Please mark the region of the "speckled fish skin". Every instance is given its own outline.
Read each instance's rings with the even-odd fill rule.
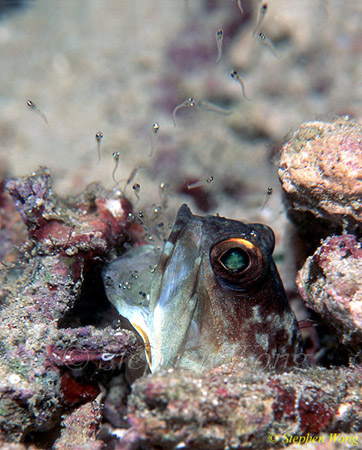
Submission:
[[[232,361],[256,359],[266,368],[285,369],[304,362],[301,337],[295,316],[290,307],[281,281],[272,257],[274,245],[274,234],[269,227],[259,224],[248,224],[216,216],[204,217],[193,215],[187,205],[180,208],[174,227],[159,259],[156,270],[150,281],[149,302],[143,302],[143,321],[141,327],[144,342],[150,347],[149,363],[152,371],[172,367],[181,367],[199,372]],[[220,276],[220,271],[214,269],[221,257],[214,258],[215,252],[225,254],[224,245],[235,247],[234,242],[241,242],[244,247],[243,255],[250,251],[251,258],[246,270],[232,275],[230,280]],[[132,321],[127,315],[128,307],[113,294],[110,299],[120,314]],[[117,271],[122,263],[122,257],[104,270],[104,280],[117,263]],[[249,271],[245,284],[239,281]],[[105,282],[107,295],[110,290]],[[112,278],[118,282],[112,271]],[[250,261],[254,261],[255,271]],[[131,304],[128,297],[127,305]]]

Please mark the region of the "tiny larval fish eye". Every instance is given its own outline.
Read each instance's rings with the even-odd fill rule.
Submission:
[[[30,109],[35,110],[37,107],[33,101],[29,100],[27,100],[27,105]]]
[[[307,364],[305,357],[301,363],[297,356],[303,353],[302,340],[297,321],[288,301],[272,256],[274,245],[274,232],[263,224],[248,224],[218,216],[196,216],[184,204],[179,210],[173,229],[163,248],[153,244],[142,245],[131,249],[105,267],[102,274],[107,297],[116,308],[119,314],[128,320],[144,345],[147,364],[152,372],[169,368],[178,367],[200,372],[237,360],[258,361],[265,365],[261,368],[284,370],[300,364]],[[137,271],[137,278],[131,275]]]

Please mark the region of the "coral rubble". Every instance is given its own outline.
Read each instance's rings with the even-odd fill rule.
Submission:
[[[303,267],[299,272],[297,278],[297,285],[299,292],[307,306],[319,314],[332,328],[342,343],[353,345],[358,352],[362,343],[362,252],[361,243],[352,235],[342,235],[340,236],[332,236],[323,241],[321,245],[312,256],[308,258]]]
[[[54,450],[71,450],[75,448],[82,450],[97,450],[103,448],[103,443],[100,441],[96,441],[96,436],[102,419],[101,408],[98,402],[89,402],[75,410],[64,415],[62,423],[63,428],[61,437],[54,444]]]
[[[4,446],[34,443],[42,448],[69,449],[100,449],[106,441],[115,449],[187,448],[194,449],[256,448],[261,449],[283,444],[283,435],[326,435],[331,432],[342,433],[360,432],[362,428],[362,386],[361,367],[356,365],[331,369],[319,368],[294,368],[286,373],[271,371],[247,361],[222,366],[199,375],[177,369],[145,376],[139,358],[142,348],[132,332],[111,326],[107,321],[101,326],[81,322],[77,314],[84,315],[91,304],[85,302],[85,286],[95,265],[102,266],[109,256],[121,251],[125,240],[132,241],[139,231],[133,223],[130,204],[122,197],[115,196],[94,185],[76,198],[65,201],[52,192],[49,171],[41,170],[29,176],[10,180],[5,184],[28,230],[29,239],[18,251],[17,261],[7,258],[13,244],[21,245],[23,238],[15,237],[5,225],[2,238],[7,245],[1,275],[3,294],[0,328],[2,363],[0,367],[0,443]],[[358,348],[361,342],[361,319],[359,313],[359,280],[361,252],[360,244],[352,234],[328,238],[300,271],[298,285],[303,298],[330,323],[341,339]],[[124,362],[141,377],[129,386]],[[13,215],[8,197],[4,192],[5,203]],[[16,223],[17,219],[9,218],[4,223]]]
[[[0,438],[13,441],[31,441],[34,434],[51,433],[57,438],[65,409],[94,399],[99,392],[96,379],[91,377],[87,381],[78,378],[77,369],[81,363],[100,369],[113,361],[121,361],[135,349],[136,339],[126,331],[118,331],[108,327],[98,330],[90,326],[76,329],[62,329],[61,325],[79,298],[85,275],[98,259],[104,257],[111,248],[129,238],[127,232],[132,226],[129,216],[132,206],[123,198],[112,197],[98,186],[93,186],[72,201],[64,202],[51,190],[50,175],[45,168],[29,176],[7,180],[6,188],[14,200],[16,207],[28,229],[30,240],[23,245],[17,261],[10,263],[6,254],[2,263],[1,280],[4,297],[0,314],[0,331],[2,363],[0,367]],[[4,227],[2,239],[6,241],[8,248],[17,243],[9,227]],[[72,427],[72,414],[70,410],[61,435]],[[3,204],[9,204],[9,198],[3,193]],[[11,216],[16,217],[14,210]]]
[[[131,223],[128,218],[132,207],[125,198],[110,198],[104,190],[98,185],[90,185],[86,191],[71,201],[65,202],[53,193],[50,183],[50,175],[48,169],[43,169],[27,177],[9,180],[6,184],[6,188],[12,197],[21,216],[28,229],[30,238],[34,239],[37,244],[37,251],[45,254],[60,253],[70,257],[83,251],[85,257],[92,257],[97,254],[104,254],[109,250],[111,245],[119,244],[127,237],[125,232]]]
[[[282,436],[286,433],[293,435],[316,435],[330,431],[347,433],[362,429],[362,406],[359,399],[362,394],[361,369],[356,367],[347,370],[309,369],[299,369],[289,373],[280,374],[257,371],[255,367],[245,364],[235,367],[223,366],[208,373],[197,377],[189,372],[169,371],[141,379],[135,383],[129,402],[129,421],[138,433],[142,448],[176,448],[199,449],[238,449],[243,448],[264,449],[282,442]],[[274,441],[270,441],[270,436],[275,437]]]
[[[309,230],[313,230],[314,224],[313,217],[337,228],[347,227],[350,231],[362,224],[362,128],[357,122],[346,117],[336,117],[328,122],[319,121],[303,123],[283,147],[279,167],[279,177],[282,185],[285,202],[290,217],[296,222]]]

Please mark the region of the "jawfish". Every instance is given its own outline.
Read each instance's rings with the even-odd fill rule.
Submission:
[[[295,316],[289,305],[284,289],[272,256],[274,245],[274,233],[268,226],[260,224],[248,224],[217,216],[194,216],[186,204],[180,208],[171,233],[162,250],[148,244],[128,251],[103,269],[103,279],[107,296],[122,317],[127,319],[144,344],[147,362],[152,372],[165,368],[180,367],[200,372],[233,361],[255,359],[269,368],[285,369],[305,363],[301,336]],[[302,356],[302,362],[297,360]]]

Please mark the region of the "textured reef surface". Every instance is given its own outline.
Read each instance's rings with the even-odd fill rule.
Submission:
[[[336,117],[328,121],[319,121],[303,123],[283,147],[279,167],[279,177],[282,184],[285,203],[289,214],[293,220],[306,228],[312,229],[315,224],[312,218],[317,219],[326,226],[334,225],[338,229],[343,227],[351,231],[362,225],[362,128],[359,123],[346,117]]]
[[[269,436],[275,437],[274,445],[282,441],[282,437],[286,432],[295,435],[318,435],[324,431],[342,432],[347,433],[362,429],[362,406],[360,400],[362,389],[361,369],[356,367],[345,370],[312,369],[308,370],[300,369],[285,374],[265,373],[252,365],[244,364],[235,367],[223,366],[199,377],[193,376],[189,373],[173,372],[166,373],[141,379],[134,385],[129,404],[129,412],[130,422],[140,435],[143,443],[147,445],[158,445],[163,448],[228,449],[244,448],[263,449],[273,443]]]
[[[109,197],[100,187],[94,186],[78,197],[65,203],[51,189],[49,171],[41,170],[31,176],[8,180],[1,193],[3,201],[3,232],[1,238],[14,254],[2,260],[1,283],[1,318],[0,331],[1,339],[0,424],[1,436],[12,441],[33,440],[33,434],[46,433],[58,426],[60,420],[65,421],[63,432],[67,434],[73,420],[70,413],[61,419],[71,405],[93,401],[100,392],[96,378],[96,372],[109,370],[109,365],[122,360],[137,350],[136,340],[129,331],[106,327],[97,329],[92,325],[67,327],[72,321],[73,311],[86,295],[85,309],[94,307],[91,291],[83,293],[85,276],[112,246],[129,238],[132,226],[128,220],[130,205],[126,200]],[[7,222],[13,225],[17,218],[23,220],[28,230],[28,240],[20,243],[12,232],[7,232]],[[9,192],[20,215],[16,213],[4,188]],[[20,223],[16,223],[22,239],[24,235]],[[100,407],[94,403],[95,412]],[[16,253],[13,245],[19,246]]]
[[[117,193],[107,192],[95,184],[73,199],[63,200],[52,191],[49,171],[42,169],[32,175],[8,180],[2,193],[5,220],[24,222],[28,232],[28,240],[19,222],[18,241],[11,232],[4,232],[2,237],[11,251],[2,263],[1,363],[0,438],[6,448],[25,448],[4,443],[11,441],[42,448],[69,449],[100,449],[110,445],[116,449],[182,448],[199,449],[277,448],[285,442],[286,436],[322,435],[328,433],[356,433],[362,430],[362,374],[358,356],[362,340],[359,296],[360,244],[353,235],[332,236],[323,242],[298,274],[298,287],[304,301],[330,325],[340,341],[349,346],[350,365],[329,369],[324,367],[298,368],[285,372],[266,370],[254,360],[225,365],[198,375],[188,371],[171,369],[151,375],[145,374],[142,362],[143,347],[131,332],[122,328],[102,291],[100,271],[104,262],[129,246],[142,242],[142,230],[134,220],[130,203]]]
[[[340,341],[354,346],[356,351],[360,350],[362,339],[362,255],[361,244],[354,235],[332,236],[322,241],[321,245],[312,256],[308,258],[303,267],[299,272],[297,278],[297,286],[300,293],[307,306],[319,314],[333,329],[334,333],[338,335]]]
[[[362,448],[361,371],[362,358],[361,245],[362,2],[353,0],[177,0],[97,1],[26,2],[2,0],[0,8],[0,160],[0,450],[50,449],[63,450],[259,449],[328,450]],[[196,215],[211,214],[272,227],[276,240],[274,258],[302,332],[311,367],[269,372],[248,359],[197,374],[173,368],[150,375],[145,369],[144,346],[106,298],[101,275],[104,266],[138,245],[163,242],[181,204],[186,202]],[[6,6],[23,3],[23,9],[5,11]],[[302,438],[315,436],[325,442],[305,442]],[[177,108],[192,96],[194,106]],[[162,204],[162,220],[154,208]],[[215,38],[222,29],[222,47]],[[96,132],[104,136],[101,143],[95,140]],[[256,27],[267,37],[261,42]],[[123,191],[104,189],[123,185]]]
[[[308,122],[303,124],[282,147],[279,168],[279,176],[282,184],[285,203],[289,216],[296,224],[303,240],[308,242],[308,256],[297,276],[297,288],[307,307],[314,311],[338,338],[340,343],[346,344],[345,351],[350,347],[358,354],[361,348],[362,304],[361,282],[362,270],[361,230],[362,216],[362,128],[357,122],[345,117],[334,117],[329,121]]]

